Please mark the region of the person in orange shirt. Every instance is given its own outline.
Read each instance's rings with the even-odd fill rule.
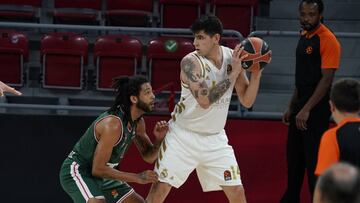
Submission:
[[[302,31],[297,44],[296,52],[295,75],[295,87],[289,105],[282,118],[283,122],[288,125],[288,133],[286,145],[287,167],[287,188],[279,203],[300,203],[300,195],[306,170],[309,191],[312,196],[315,186],[317,177],[314,174],[317,162],[318,152],[320,141],[323,134],[329,127],[331,113],[329,103],[330,88],[336,71],[339,67],[341,52],[341,46],[336,37],[326,25],[322,23],[323,19],[324,5],[323,0],[301,0],[299,6],[299,17]]]
[[[338,161],[346,161],[360,168],[360,115],[359,117],[360,109],[360,83],[358,80],[350,79],[342,79],[335,83],[331,91],[330,100],[330,104],[333,118],[337,124],[337,126],[326,131],[322,137],[319,149],[317,166],[315,172],[316,175],[321,175],[325,170]]]
[[[323,174],[319,177],[315,189],[313,203],[341,203],[339,202],[348,203],[360,203],[360,173],[358,169],[351,164],[339,162],[333,165],[329,168],[325,170]]]
[[[0,82],[0,97],[5,95],[3,94],[6,92],[11,93],[17,95],[21,95],[22,93],[7,85],[1,81]]]

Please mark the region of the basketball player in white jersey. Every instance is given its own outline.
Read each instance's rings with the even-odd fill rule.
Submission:
[[[159,203],[164,201],[172,187],[180,187],[186,180],[191,172],[196,169],[203,191],[223,190],[230,203],[245,203],[246,199],[240,176],[240,171],[232,148],[229,144],[224,128],[234,86],[239,100],[245,107],[251,107],[255,100],[259,86],[261,74],[260,70],[252,72],[249,82],[244,69],[241,66],[241,62],[247,55],[241,56],[243,48],[238,45],[234,50],[218,45],[223,31],[221,21],[216,16],[206,16],[195,21],[191,28],[194,34],[194,44],[196,51],[188,54],[181,60],[181,73],[180,77],[182,85],[181,98],[172,113],[172,118],[169,122],[169,130],[165,139],[160,147],[158,159],[155,164],[155,170],[159,176],[159,182],[153,184],[147,198],[147,203]]]

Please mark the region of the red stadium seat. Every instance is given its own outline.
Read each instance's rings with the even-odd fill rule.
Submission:
[[[122,75],[134,75],[138,66],[139,66],[141,60],[142,46],[141,42],[137,39],[124,35],[110,35],[98,37],[94,45],[94,58],[97,70],[97,82],[96,86],[98,90],[111,90],[112,80],[115,77]]]
[[[106,24],[112,26],[127,26],[146,27],[151,26],[152,22],[153,14],[153,0],[107,0],[107,8],[105,14],[106,20]]]
[[[175,91],[180,91],[180,64],[182,57],[191,52],[194,51],[194,48],[191,40],[186,38],[164,37],[160,37],[150,41],[148,45],[147,53],[147,57],[149,72],[150,79],[152,83],[153,89],[155,90],[169,83],[174,83],[175,87]]]
[[[80,89],[82,88],[83,70],[84,65],[87,64],[88,48],[88,43],[86,39],[80,35],[73,33],[51,33],[42,37],[41,42],[41,55],[42,59],[43,79],[43,87],[48,88]]]
[[[54,0],[54,7],[55,9],[53,13],[54,19],[54,23],[64,24],[100,24],[101,18],[101,14],[102,0],[90,0],[92,1],[86,0]]]
[[[39,22],[41,10],[42,0],[0,0],[0,20],[3,21],[10,21],[35,22]]]
[[[224,29],[233,29],[239,31],[243,36],[247,36],[250,32],[252,28],[253,17],[254,13],[254,8],[257,4],[257,0],[241,0],[243,1],[235,0],[211,0],[211,4],[213,8],[213,14],[217,16],[222,21]]]
[[[168,28],[189,28],[195,19],[196,19],[200,16],[205,5],[204,0],[160,0],[160,17],[161,27]]]
[[[29,57],[28,42],[28,38],[23,34],[15,31],[9,30],[0,30],[0,59],[1,63],[0,74],[0,81],[9,84],[13,86],[23,86],[23,77],[24,63],[28,61]]]

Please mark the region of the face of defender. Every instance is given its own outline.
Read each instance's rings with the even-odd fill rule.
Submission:
[[[149,112],[153,110],[155,101],[155,96],[154,94],[151,86],[150,83],[146,83],[142,84],[140,92],[138,97],[136,98],[138,99],[136,105],[137,108],[145,112]]]
[[[319,13],[318,6],[316,3],[309,3],[303,2],[300,7],[299,9],[300,19],[301,28],[307,31],[312,31],[317,28],[320,23],[321,17],[322,19],[322,15],[323,14]]]
[[[214,34],[216,35],[211,36],[207,34],[203,31],[201,31],[194,34],[194,40],[193,44],[198,54],[202,56],[207,56],[213,50],[215,46],[219,44],[219,40],[220,36],[219,34]]]

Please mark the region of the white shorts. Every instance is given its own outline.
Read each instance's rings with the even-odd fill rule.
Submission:
[[[169,130],[161,146],[158,159],[155,164],[155,171],[158,173],[160,182],[166,182],[174,187],[179,188],[186,180],[192,171],[195,169],[201,185],[204,192],[218,190],[222,190],[221,186],[227,186],[242,185],[240,176],[240,172],[234,153],[233,148],[228,144],[228,140],[224,130],[218,134],[212,135],[203,135],[190,131],[181,128],[173,122],[170,122],[169,126]]]

